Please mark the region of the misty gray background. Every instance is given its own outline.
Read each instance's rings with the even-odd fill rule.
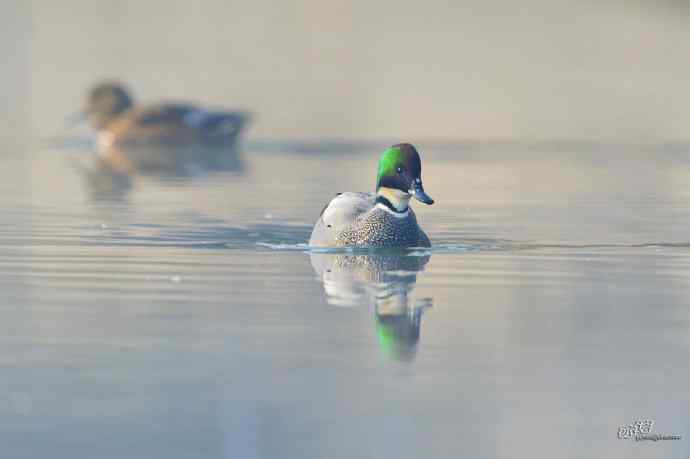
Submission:
[[[353,457],[586,457],[689,457],[690,252],[689,103],[690,9],[679,1],[502,2],[436,1],[332,2],[0,1],[0,327],[0,420],[0,458],[78,457],[86,451],[98,458]],[[409,140],[423,151],[425,187],[437,204],[413,208],[438,250],[415,282],[415,296],[434,300],[423,318],[416,360],[401,365],[379,350],[372,304],[334,307],[303,246],[323,203],[337,191],[372,189],[378,147],[359,152],[318,150],[328,138]],[[98,159],[93,149],[50,144],[46,139],[86,135],[87,129],[65,131],[65,117],[81,109],[88,87],[104,77],[126,81],[141,100],[179,99],[252,110],[256,115],[241,157],[244,169],[186,178],[133,176],[131,187],[107,194],[87,172]],[[681,442],[638,443],[616,439],[618,427],[649,417],[659,434],[683,434]],[[572,138],[602,144],[603,148],[569,150],[556,141],[534,150],[512,141],[537,141]],[[283,139],[315,139],[313,154],[290,151]],[[464,139],[509,140],[495,149],[468,149]],[[274,152],[251,147],[255,139],[276,139]]]
[[[0,50],[4,60],[0,74],[6,132],[26,127],[41,135],[55,135],[66,115],[81,107],[86,88],[101,78],[119,78],[129,83],[139,99],[181,98],[215,105],[246,107],[258,114],[252,136],[285,138],[354,137],[391,137],[411,139],[527,139],[578,138],[651,142],[661,140],[685,141],[689,139],[690,104],[688,51],[690,47],[690,10],[681,1],[538,1],[518,2],[476,1],[364,1],[342,2],[306,1],[283,2],[269,1],[233,2],[120,1],[0,2]]]

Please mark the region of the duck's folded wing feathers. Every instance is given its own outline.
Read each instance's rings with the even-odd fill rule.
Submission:
[[[250,114],[246,112],[230,112],[210,111],[190,104],[178,103],[160,103],[143,106],[132,110],[130,114],[115,122],[111,129],[121,142],[133,140],[146,140],[158,142],[169,140],[176,142],[187,139],[198,140],[221,140],[235,137],[250,119]]]
[[[375,193],[351,192],[345,192],[337,195],[324,207],[314,227],[310,240],[310,245],[319,246],[329,246],[333,245],[338,234],[354,222],[358,216],[372,209],[375,204]]]
[[[372,209],[375,204],[375,198],[374,193],[346,192],[339,194],[334,198],[330,202],[322,211],[320,218],[326,226],[335,230],[340,231],[349,225],[353,223],[358,216]]]

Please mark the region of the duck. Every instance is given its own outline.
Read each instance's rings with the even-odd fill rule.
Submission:
[[[117,147],[162,146],[178,147],[181,145],[226,146],[234,147],[240,133],[250,120],[250,115],[243,111],[219,111],[206,109],[192,104],[163,102],[144,105],[137,105],[125,85],[116,81],[104,81],[93,86],[88,93],[86,107],[83,113],[97,132],[97,143],[100,150]]]
[[[380,155],[375,192],[350,192],[338,193],[322,210],[313,228],[309,241],[310,247],[352,247],[385,248],[430,247],[432,242],[420,227],[415,214],[409,204],[412,197],[425,204],[431,205],[435,202],[424,190],[421,175],[421,160],[418,150],[410,143],[399,143],[388,148]]]

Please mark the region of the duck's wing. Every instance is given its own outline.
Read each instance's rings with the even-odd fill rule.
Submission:
[[[220,139],[235,136],[250,121],[250,115],[246,112],[229,112],[209,111],[200,109],[196,109],[187,113],[184,117],[184,123],[191,128],[197,130],[207,137]]]
[[[372,209],[375,204],[375,193],[349,192],[345,192],[337,195],[324,207],[314,227],[309,243],[309,245],[325,247],[334,246],[337,235],[354,222],[358,216]]]
[[[195,110],[194,106],[181,104],[154,104],[134,108],[116,120],[109,128],[115,142],[123,145],[156,142],[155,143],[175,142],[193,138],[194,133],[187,125],[184,120],[187,115]]]
[[[203,140],[221,139],[237,135],[249,119],[249,114],[244,112],[222,112],[206,110],[190,104],[178,103],[160,103],[138,107],[134,109],[115,123],[111,128],[117,139],[123,141],[141,139],[163,142],[166,140],[177,141],[188,139]]]
[[[372,209],[375,204],[375,193],[351,192],[337,194],[323,209],[319,218],[325,226],[339,232],[343,230],[348,226],[352,224],[358,216]]]

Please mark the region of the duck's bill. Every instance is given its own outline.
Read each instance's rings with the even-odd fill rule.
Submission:
[[[422,186],[421,182],[417,182],[409,192],[412,196],[421,202],[430,205],[434,203],[434,201],[424,190]]]

